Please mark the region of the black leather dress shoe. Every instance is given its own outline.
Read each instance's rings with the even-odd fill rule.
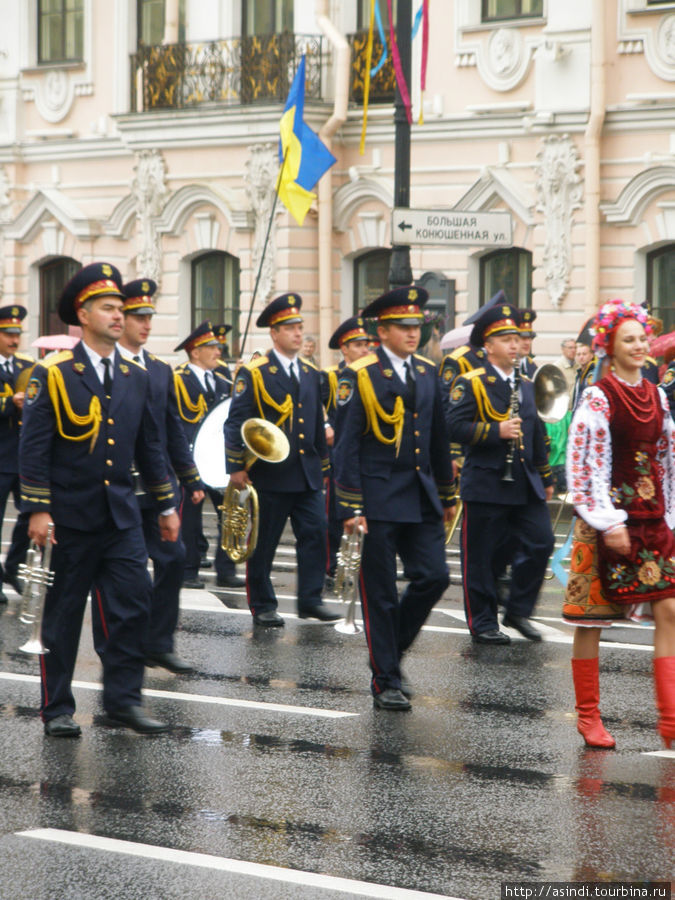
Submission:
[[[186,674],[193,673],[194,669],[190,664],[183,660],[175,652],[165,652],[163,653],[150,653],[146,655],[146,666],[151,667],[162,667],[176,674]]]
[[[262,612],[253,616],[253,620],[254,624],[266,627],[284,627],[284,621],[282,617],[277,614],[273,609],[269,611]]]
[[[8,603],[8,599],[0,585],[0,604],[6,604]]]
[[[142,707],[138,706],[131,706],[112,711],[107,711],[106,714],[110,724],[128,727],[140,733],[147,734],[157,734],[165,732],[169,729],[169,725],[165,723],[148,716]]]
[[[217,576],[216,584],[220,587],[225,587],[238,588],[245,587],[246,582],[244,577],[236,575],[231,575],[227,576]]]
[[[535,628],[527,617],[512,615],[506,613],[501,621],[504,626],[516,629],[521,635],[529,640],[536,642],[542,641],[542,634]]]
[[[501,645],[510,644],[511,640],[509,636],[497,629],[493,629],[488,631],[472,635],[472,641],[475,643],[495,645]]]
[[[208,558],[204,557],[200,560],[200,565],[199,563],[200,568],[207,569],[212,568],[213,563],[208,559]]]
[[[323,622],[335,622],[345,617],[338,613],[331,611],[329,607],[321,603],[313,607],[299,611],[297,616],[301,619],[313,618]]]
[[[81,734],[81,728],[73,719],[70,715],[64,714],[48,720],[44,725],[44,733],[49,736],[58,737],[79,737]]]
[[[194,589],[204,589],[206,583],[195,578],[189,578],[183,580],[182,585],[183,588]]]
[[[414,693],[412,686],[410,682],[401,670],[400,675],[401,693],[410,700],[413,697]]]
[[[373,700],[375,707],[382,709],[396,711],[405,711],[411,709],[411,704],[407,697],[398,689],[388,688],[378,694],[374,695]]]

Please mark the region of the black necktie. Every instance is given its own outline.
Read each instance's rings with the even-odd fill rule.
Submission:
[[[297,376],[295,372],[295,366],[294,362],[291,362],[290,367],[290,378],[292,385],[292,395],[294,399],[297,399],[299,394],[299,382]]]
[[[11,377],[13,374],[12,361],[13,360],[9,359],[5,361],[4,366],[5,371],[7,375]]]
[[[111,361],[109,358],[102,358],[101,362],[104,367],[104,373],[103,384],[105,393],[107,397],[111,396],[112,383],[111,370],[110,371]]]
[[[141,364],[141,359],[139,355],[135,355],[134,357],[133,355],[133,361],[139,364]]]
[[[406,360],[403,365],[405,372],[405,382],[408,396],[408,400],[411,407],[414,407],[415,403],[415,381],[412,373],[411,364]]]
[[[215,399],[215,382],[213,374],[211,372],[207,371],[205,375],[206,391],[207,402],[212,403]]]

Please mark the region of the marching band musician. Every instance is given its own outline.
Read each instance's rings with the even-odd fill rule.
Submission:
[[[227,366],[220,360],[220,344],[215,336],[210,321],[204,321],[174,349],[174,353],[184,349],[188,356],[188,361],[174,370],[175,395],[179,414],[188,443],[192,446],[200,423],[206,414],[217,404],[230,396],[232,383]],[[204,589],[204,582],[198,579],[201,556],[200,542],[202,537],[202,503],[192,505],[184,491],[182,507],[182,535],[186,550],[186,558],[183,587]],[[223,550],[218,539],[216,543],[215,565],[217,587],[243,587],[245,581],[236,574],[236,567]],[[220,521],[218,507],[222,504],[223,494],[207,485],[206,490]]]
[[[340,362],[321,371],[321,382],[322,400],[326,414],[326,438],[330,455],[334,442],[335,417],[337,406],[337,386],[339,376],[345,366],[361,358],[370,352],[370,336],[365,330],[363,320],[360,316],[351,316],[338,327],[329,340],[329,349],[341,351],[342,355]],[[343,531],[341,519],[337,515],[333,470],[332,466],[326,493],[326,506],[328,523],[327,540],[328,548],[326,576],[326,584],[332,586],[337,564],[337,552],[339,548]]]
[[[139,279],[124,285],[124,330],[118,342],[118,348],[122,356],[142,366],[149,374],[149,399],[158,426],[167,469],[175,496],[179,495],[177,476],[193,504],[203,501],[204,491],[179,418],[176,404],[172,369],[169,365],[144,349],[151,332],[155,308],[154,295],[158,287],[152,279]],[[143,489],[138,496],[147,551],[153,563],[153,587],[149,626],[145,649],[146,665],[163,667],[177,674],[191,673],[194,669],[174,652],[174,636],[179,614],[179,597],[185,562],[185,548],[182,539],[172,542],[162,541],[150,496]]]
[[[20,372],[34,365],[35,361],[28,356],[18,352],[22,331],[22,322],[28,312],[24,307],[17,305],[0,307],[0,529],[3,522],[8,497],[12,494],[18,510],[19,503],[18,453],[20,426],[24,401],[24,392],[15,390],[16,380]],[[7,598],[2,589],[2,583],[8,583],[20,594],[22,589],[18,579],[18,565],[22,561],[28,544],[25,524],[18,520],[13,533],[11,546],[5,562],[4,572],[0,564],[0,603],[7,604]]]
[[[314,366],[299,355],[303,337],[303,321],[300,312],[302,298],[293,292],[273,299],[257,318],[257,327],[269,327],[273,347],[265,354],[241,366],[236,377],[231,408],[224,426],[226,465],[231,485],[240,490],[251,482],[259,495],[259,530],[257,546],[247,563],[246,580],[248,601],[254,624],[266,627],[283,626],[270,576],[274,555],[286,522],[290,518],[296,541],[298,572],[297,604],[299,617],[329,622],[340,619],[322,601],[326,552],[325,544],[326,520],[322,486],[329,465],[325,435],[319,373]],[[280,464],[257,459],[248,473],[244,466],[244,445],[241,434],[241,425],[251,417],[266,419],[284,430],[290,444],[290,455]]]
[[[377,318],[381,348],[344,368],[337,386],[337,442],[334,450],[337,505],[347,534],[361,526],[364,530],[360,584],[361,598],[372,673],[371,686],[375,707],[395,711],[411,709],[410,688],[401,672],[401,656],[409,649],[430,612],[450,582],[445,559],[444,521],[450,521],[456,500],[442,406],[441,391],[434,364],[415,353],[421,336],[422,309],[428,298],[427,291],[411,286],[390,291],[366,306],[361,315]],[[410,581],[399,602],[396,584],[396,555],[400,556]]]
[[[503,622],[533,641],[541,640],[540,632],[529,621],[554,543],[547,501],[553,494],[552,476],[548,464],[543,425],[536,412],[533,385],[525,375],[516,380],[520,339],[517,310],[506,303],[486,310],[473,327],[471,343],[485,348],[487,358],[483,367],[458,378],[451,394],[447,422],[452,439],[466,446],[460,493],[464,504],[461,544],[465,613],[474,643],[503,644],[511,642],[507,634],[499,630],[497,615],[498,597],[496,579],[509,561],[511,565],[511,584]],[[509,455],[513,456],[511,480],[506,480]]]
[[[529,379],[533,379],[538,367],[532,352],[533,339],[537,336],[533,329],[533,324],[536,319],[537,315],[536,311],[529,309],[517,309],[520,339],[519,360],[519,367],[522,374],[526,375]]]
[[[180,525],[149,395],[149,378],[141,366],[125,361],[114,345],[123,332],[122,282],[119,270],[104,262],[86,265],[66,284],[57,307],[63,322],[82,326],[83,338],[73,349],[56,354],[37,366],[27,386],[20,446],[21,509],[30,513],[29,537],[44,546],[51,521],[55,526],[53,556],[54,581],[46,596],[41,640],[49,652],[41,656],[42,712],[45,734],[57,737],[78,737],[81,730],[72,717],[76,707],[71,687],[87,593],[96,585],[92,616],[105,641],[95,646],[103,664],[103,704],[109,720],[146,734],[166,731],[167,725],[148,716],[140,706],[144,664],[144,642],[150,606],[150,582],[140,514],[130,471],[134,459],[159,511],[159,530],[163,540],[176,541]]]

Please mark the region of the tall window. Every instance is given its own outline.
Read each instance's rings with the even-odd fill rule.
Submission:
[[[44,264],[40,268],[40,335],[62,334],[67,332],[67,327],[60,318],[57,311],[58,300],[65,285],[76,272],[81,268],[81,264],[72,258],[60,257]]]
[[[230,356],[237,356],[239,352],[239,317],[240,295],[239,291],[240,269],[238,258],[224,252],[214,251],[200,256],[192,262],[192,286],[191,327],[195,329],[203,320],[210,320],[213,325],[226,324],[232,326],[232,330],[228,335]]]
[[[137,25],[138,43],[147,46],[156,46],[163,43],[165,30],[165,12],[166,0],[137,0]],[[185,41],[185,25],[186,17],[185,8],[186,0],[179,0],[179,8],[178,37],[179,43]]]
[[[83,60],[83,38],[84,14],[83,10],[84,0],[38,0],[38,63],[73,61]]]
[[[484,22],[525,17],[540,17],[543,13],[543,0],[482,0],[482,21]]]
[[[370,0],[358,0],[357,17],[357,31],[368,30],[370,22],[370,11],[371,5]],[[388,6],[386,2],[381,2],[379,7],[383,26],[387,34],[389,31],[389,21]],[[395,26],[396,23],[397,7],[397,0],[392,0],[392,12]],[[375,29],[377,34],[377,25]]]
[[[373,300],[388,290],[389,286],[388,278],[391,254],[391,250],[379,249],[362,254],[354,262],[354,298],[353,302],[354,314],[356,314]]]
[[[647,298],[653,316],[664,322],[663,333],[667,333],[675,329],[675,306],[672,301],[675,294],[675,245],[671,244],[648,255],[647,282]]]
[[[286,31],[293,32],[293,0],[242,0],[242,16],[243,34],[247,36],[256,35],[276,34]]]
[[[532,299],[532,254],[528,251],[516,248],[507,250],[499,250],[483,256],[480,261],[480,306],[484,304],[502,288],[509,303],[520,308],[530,308]]]

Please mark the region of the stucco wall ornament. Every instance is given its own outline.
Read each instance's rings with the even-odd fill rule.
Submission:
[[[253,278],[257,276],[266,235],[274,202],[276,180],[279,172],[279,164],[276,144],[266,143],[252,146],[250,158],[246,162],[245,180],[255,222],[253,258],[252,262]],[[257,300],[263,300],[269,296],[274,286],[275,275],[276,221],[273,221],[263,263],[258,290]]]
[[[165,182],[166,172],[166,164],[160,153],[155,150],[144,150],[139,153],[138,162],[135,167],[136,175],[132,183],[132,192],[136,202],[139,224],[139,248],[137,268],[139,275],[161,282],[162,264],[161,238],[157,231],[156,220],[162,210],[169,192]]]
[[[670,66],[675,66],[675,15],[665,16],[659,27],[657,37],[657,44],[658,52],[665,65]]]
[[[488,56],[490,66],[497,77],[507,77],[513,73],[518,66],[522,55],[522,39],[518,31],[513,29],[499,28],[491,35],[488,46]]]
[[[543,139],[543,147],[537,155],[537,181],[536,185],[538,200],[536,210],[543,213],[545,233],[543,260],[546,287],[554,307],[558,307],[567,291],[572,263],[572,245],[571,236],[573,211],[581,206],[583,193],[582,180],[577,171],[580,162],[575,145],[567,135],[559,136],[549,136]]]

